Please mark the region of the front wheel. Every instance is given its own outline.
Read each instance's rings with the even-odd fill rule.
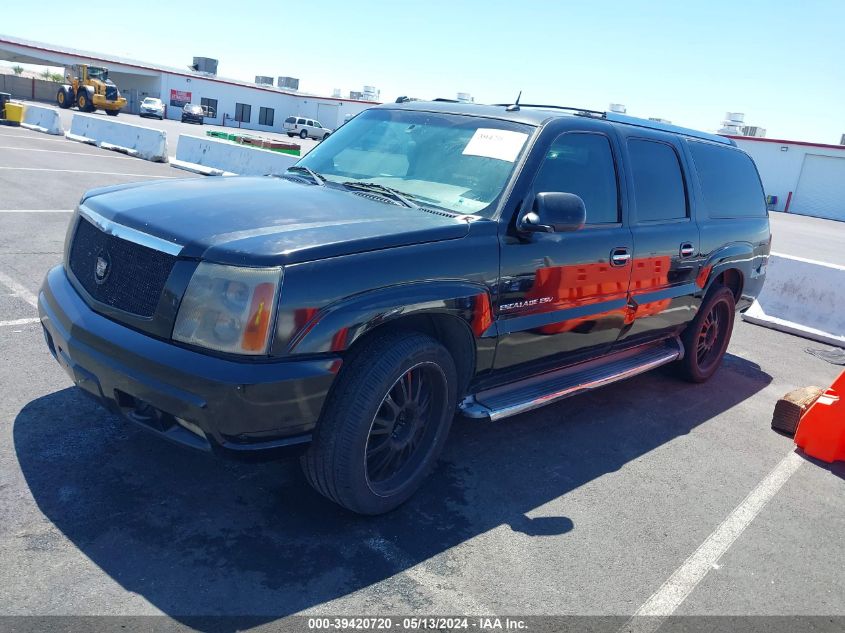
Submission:
[[[735,301],[733,293],[729,288],[718,286],[712,289],[705,298],[696,316],[681,336],[685,354],[679,365],[679,373],[687,381],[699,383],[708,380],[718,369],[730,341],[735,318]]]
[[[353,512],[372,515],[388,512],[406,501],[420,486],[437,459],[445,442],[454,414],[457,397],[457,375],[453,359],[447,350],[435,340],[423,334],[411,332],[395,332],[373,338],[347,360],[327,401],[310,448],[300,461],[309,482],[318,492]]]
[[[107,110],[106,113],[110,116],[118,116],[119,112],[119,110]]]
[[[85,112],[93,112],[95,109],[93,105],[91,97],[87,90],[83,89],[79,91],[77,99],[77,106],[80,111]]]

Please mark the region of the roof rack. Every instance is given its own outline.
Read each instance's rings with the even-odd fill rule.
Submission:
[[[725,137],[697,130],[630,116],[613,112],[606,112],[603,117],[609,121],[627,124],[639,127],[670,132],[723,144],[732,145],[737,145],[733,140]]]
[[[521,103],[517,106],[522,107],[549,109],[554,109],[574,112],[578,114],[604,116],[604,112],[574,107],[540,104],[525,104]],[[513,104],[494,104],[492,105],[505,107]]]
[[[665,131],[728,145],[737,145],[732,139],[717,135],[693,129],[630,116],[613,112],[604,112],[582,108],[542,104],[518,104],[519,107],[551,109],[570,111],[578,115],[604,118],[606,120],[645,128]],[[497,106],[508,106],[512,104],[493,104]]]

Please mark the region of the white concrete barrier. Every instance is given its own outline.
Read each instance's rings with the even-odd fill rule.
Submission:
[[[166,131],[116,121],[112,117],[74,114],[70,131],[65,135],[70,139],[121,152],[133,156],[156,162],[168,162]]]
[[[178,141],[175,159],[171,160],[171,166],[207,175],[258,175],[279,174],[298,161],[298,157],[274,151],[247,146],[208,137],[199,137],[181,134]]]
[[[756,301],[743,315],[743,319],[749,322],[794,334],[836,346],[845,347],[845,267],[782,254],[772,253],[769,260],[764,287]]]
[[[30,129],[44,133],[55,135],[60,135],[64,133],[64,129],[57,109],[48,107],[26,104],[24,112],[24,117],[21,126]]]

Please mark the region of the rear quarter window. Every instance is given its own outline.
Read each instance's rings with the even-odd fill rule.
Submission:
[[[289,118],[285,119],[285,123],[293,124],[296,123],[296,118],[294,117],[287,117]]]
[[[766,207],[765,198],[757,171],[750,157],[741,151],[730,147],[695,141],[688,142],[701,187],[703,202],[710,218],[761,217],[766,216]]]

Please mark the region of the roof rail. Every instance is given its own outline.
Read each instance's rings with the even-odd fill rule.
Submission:
[[[553,109],[569,111],[586,116],[600,116],[606,120],[651,129],[665,131],[728,145],[737,145],[732,139],[698,130],[673,125],[613,112],[604,112],[582,108],[553,105],[529,104],[519,104],[519,107]],[[511,104],[493,104],[497,106],[507,106]]]
[[[605,116],[604,112],[587,109],[583,108],[564,106],[540,104],[527,104],[519,103],[519,107],[537,108],[548,109],[553,109],[569,111],[586,115],[592,115]],[[496,106],[508,106],[512,104],[492,104]]]
[[[737,145],[733,140],[725,137],[697,130],[630,116],[612,112],[607,112],[603,114],[606,120],[635,126],[644,128],[670,132],[691,137],[698,138],[728,145]]]

